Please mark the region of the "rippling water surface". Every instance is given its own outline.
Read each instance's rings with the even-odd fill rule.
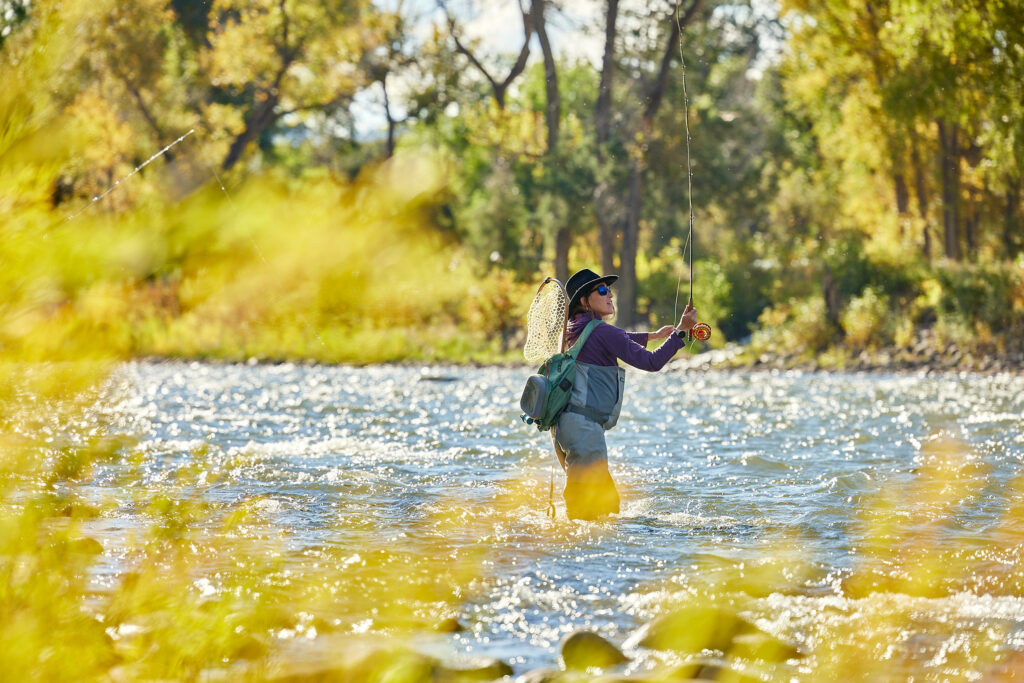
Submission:
[[[857,614],[914,613],[914,628],[894,624],[892,642],[934,670],[963,674],[974,662],[962,634],[992,627],[1003,649],[1020,647],[1024,608],[1019,586],[1006,579],[1016,571],[1024,530],[1008,529],[1003,516],[1016,497],[1015,481],[1024,459],[1024,379],[1015,377],[933,377],[668,371],[651,375],[629,370],[623,419],[608,435],[612,471],[624,498],[623,514],[603,523],[567,522],[549,436],[521,423],[516,408],[526,369],[211,365],[194,363],[137,363],[121,368],[114,383],[109,415],[116,429],[137,437],[147,484],[169,481],[201,453],[211,481],[201,495],[227,503],[257,499],[266,526],[279,531],[290,557],[360,558],[367,545],[428,547],[441,557],[471,558],[476,564],[454,615],[468,629],[447,637],[442,646],[458,654],[498,656],[522,670],[557,664],[559,640],[576,628],[591,628],[618,642],[719,566],[740,575],[782,552],[798,555],[801,568],[786,588],[753,595],[743,608],[760,626],[808,650],[816,647],[825,629],[855,631]],[[883,505],[953,560],[964,563],[965,571],[945,574],[929,592],[877,588],[854,593],[845,583],[864,566],[871,541],[870,512]],[[923,471],[946,471],[965,492],[952,506],[919,481]],[[111,537],[131,524],[133,511],[126,496],[121,519],[107,521]],[[96,482],[101,491],[118,497],[113,465]],[[556,522],[546,516],[552,475],[555,483]],[[879,532],[906,541],[912,530]],[[353,616],[354,631],[375,628]],[[901,571],[896,560],[874,574]],[[393,594],[394,601],[421,599]]]

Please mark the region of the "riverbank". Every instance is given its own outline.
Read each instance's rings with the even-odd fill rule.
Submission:
[[[903,348],[853,349],[837,346],[817,356],[810,357],[804,353],[759,351],[735,344],[729,344],[725,348],[678,356],[669,363],[668,370],[673,371],[703,370],[880,373],[929,375],[966,373],[985,375],[1024,373],[1024,353],[986,354],[961,350],[953,344],[935,352]],[[498,354],[479,352],[452,358],[438,355],[356,361],[327,359],[316,355],[275,357],[216,355],[144,355],[131,360],[146,362],[180,361],[219,364],[272,365],[285,364],[360,367],[385,366],[426,368],[422,380],[427,381],[445,378],[445,368],[521,368],[526,372],[535,370],[534,366],[524,362],[517,351]]]
[[[997,351],[962,347],[953,343],[940,343],[926,334],[913,345],[901,347],[859,348],[838,344],[814,355],[794,350],[771,350],[749,346],[731,345],[721,350],[713,350],[682,361],[688,367],[714,368],[718,369],[791,370],[809,372],[845,372],[939,374],[962,372],[987,375],[1004,373],[1019,374],[1024,371],[1024,351]]]
[[[815,372],[845,372],[943,374],[964,372],[987,375],[1004,373],[1019,374],[1024,372],[1024,345],[1006,351],[1007,343],[968,347],[940,339],[924,329],[912,345],[898,347],[858,348],[839,343],[816,353],[761,343],[730,343],[718,348],[708,347],[691,352],[683,350],[669,364],[670,369],[769,370]],[[442,344],[435,344],[426,353],[419,346],[403,356],[400,344],[389,344],[387,354],[379,347],[364,358],[350,353],[337,354],[319,338],[315,343],[304,347],[305,352],[265,353],[246,354],[242,347],[231,352],[168,354],[142,354],[134,359],[144,361],[184,360],[211,363],[277,364],[283,363],[318,364],[363,367],[378,365],[450,367],[479,367],[534,368],[523,360],[520,349],[522,335],[513,334],[504,343],[479,336],[470,338],[453,335]],[[394,331],[390,334],[409,340],[409,333]],[[341,331],[334,331],[328,338],[337,339]]]

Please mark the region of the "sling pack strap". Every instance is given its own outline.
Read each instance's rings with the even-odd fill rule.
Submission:
[[[576,341],[566,354],[571,356],[575,360],[590,334],[602,321],[596,318],[588,323]],[[579,406],[569,403],[565,409],[568,412],[576,413],[584,416],[591,420],[599,423],[603,422],[604,416],[600,416],[594,411],[588,408]]]
[[[571,347],[566,351],[566,355],[570,356],[575,360],[587,339],[596,327],[604,321],[596,318],[587,323],[584,329]]]

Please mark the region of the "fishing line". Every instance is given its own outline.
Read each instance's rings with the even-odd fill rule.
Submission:
[[[557,513],[554,501],[553,492],[554,471],[552,464],[550,472],[549,499],[547,514],[552,521],[555,521]]]
[[[672,320],[675,320],[677,316],[677,308],[679,291],[681,283],[681,279],[682,271],[680,270],[677,276],[677,288],[676,288]],[[690,236],[688,232],[686,241],[683,246],[682,252],[685,253],[690,240]]]
[[[101,200],[116,189],[121,183],[127,180],[136,174],[153,161],[162,156],[169,150],[189,136],[194,133],[194,128],[190,130],[163,148],[137,167],[127,175],[117,181],[101,194],[93,197],[91,201],[77,212],[69,216],[65,219],[65,223],[72,220]]]

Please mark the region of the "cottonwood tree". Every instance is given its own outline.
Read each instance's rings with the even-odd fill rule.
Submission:
[[[1021,135],[1021,83],[1024,77],[1024,12],[1018,3],[966,3],[950,6],[935,0],[894,0],[866,4],[840,0],[816,2],[788,0],[782,4],[793,25],[784,84],[794,106],[802,107],[814,128],[822,160],[843,174],[839,202],[846,207],[842,213],[864,219],[852,226],[874,236],[897,219],[901,229],[911,212],[911,195],[915,195],[920,235],[913,236],[926,259],[933,255],[932,230],[938,232],[943,255],[950,260],[977,259],[983,248],[1013,255],[1018,247],[1012,236],[1020,222],[1019,206],[1021,171],[1018,139]],[[864,203],[880,180],[889,184],[891,200]]]
[[[211,10],[210,47],[200,53],[198,60],[221,101],[225,102],[223,125],[232,134],[221,167],[227,171],[236,165],[248,147],[284,116],[295,113],[330,112],[347,105],[358,90],[366,85],[366,76],[358,67],[363,55],[381,43],[382,35],[370,19],[374,11],[368,0],[329,0],[312,4],[296,0],[215,0]]]
[[[67,113],[88,129],[105,120],[108,131],[97,131],[98,143],[90,146],[91,157],[66,173],[72,176],[101,178],[78,186],[76,194],[90,193],[105,179],[114,179],[172,141],[192,130],[196,134],[186,143],[167,152],[163,161],[171,161],[178,190],[186,193],[208,181],[213,172],[234,170],[256,144],[269,144],[269,134],[284,124],[298,129],[293,138],[307,138],[324,131],[324,121],[346,118],[353,96],[372,81],[362,61],[386,39],[388,24],[368,0],[331,0],[314,4],[293,0],[215,0],[203,10],[180,15],[174,10],[188,4],[159,0],[126,0],[96,3],[78,30],[92,46],[71,68],[79,81],[79,94]]]
[[[489,86],[491,96],[500,112],[505,112],[509,89],[525,70],[530,56],[531,39],[535,35],[541,48],[544,89],[543,117],[545,138],[542,150],[529,155],[531,164],[536,168],[534,175],[544,179],[533,187],[538,197],[546,197],[536,204],[554,213],[553,219],[558,223],[554,230],[554,261],[556,277],[565,282],[569,274],[569,251],[572,240],[572,225],[580,223],[579,201],[560,201],[571,197],[559,197],[558,187],[565,188],[561,181],[568,172],[574,175],[567,165],[571,163],[560,151],[562,112],[558,61],[548,30],[548,22],[558,6],[546,0],[533,0],[528,7],[520,3],[518,9],[523,28],[522,45],[513,61],[501,72],[502,66],[488,66],[477,41],[470,41],[462,35],[464,31],[451,11],[444,2],[439,3],[445,12],[450,37],[455,47],[455,52],[465,58],[471,68],[483,78]],[[497,174],[504,173],[504,169],[524,155],[520,151],[497,145],[494,160]]]

